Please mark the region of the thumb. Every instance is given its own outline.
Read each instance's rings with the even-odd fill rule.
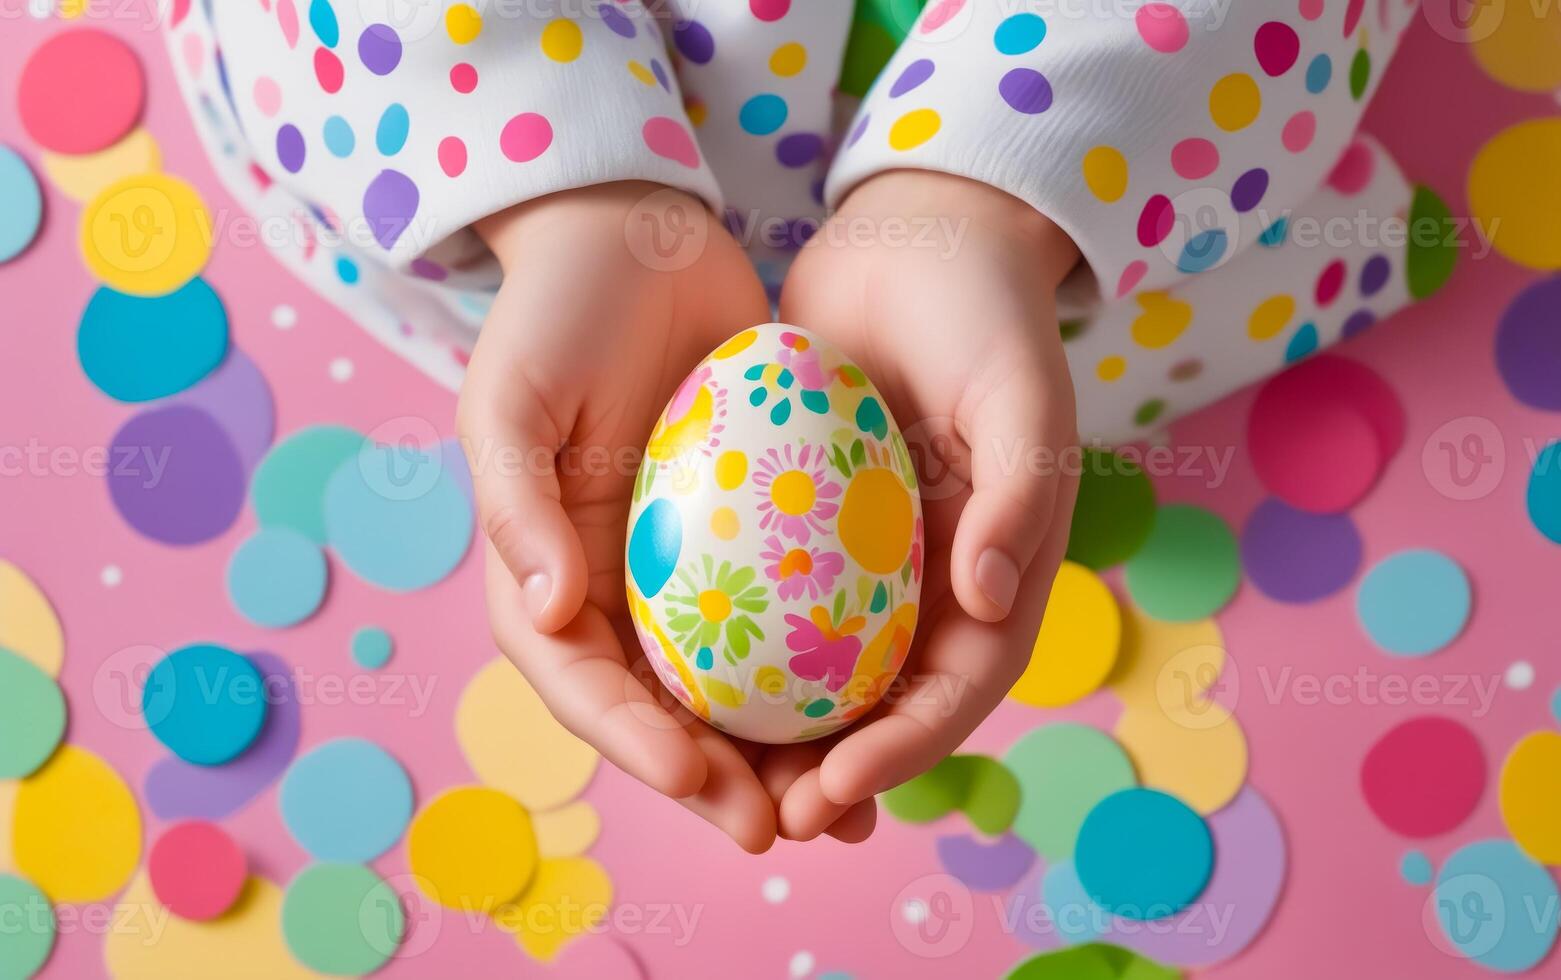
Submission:
[[[472,469],[477,507],[484,532],[518,584],[533,629],[542,634],[554,633],[573,620],[585,600],[589,571],[581,541],[563,506],[556,468],[557,454],[565,438],[529,385],[517,384],[513,376],[502,391],[489,389],[482,372],[471,372],[463,389],[457,422],[462,444]]]
[[[960,515],[951,553],[951,580],[959,604],[972,618],[997,623],[1008,616],[1029,566],[1061,515],[1055,514],[1061,480],[1059,452],[1076,441],[1072,392],[1065,375],[1060,379],[1037,362],[1041,355],[1037,353],[1010,363],[1018,364],[969,404],[968,417],[960,420],[970,449],[972,492]]]

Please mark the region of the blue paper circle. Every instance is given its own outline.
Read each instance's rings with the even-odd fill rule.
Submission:
[[[312,857],[322,861],[361,862],[372,860],[390,848],[402,835],[413,813],[413,795],[410,781],[402,765],[377,744],[360,738],[342,738],[323,744],[293,762],[282,782],[279,799],[282,818],[290,834]]]
[[[351,652],[354,662],[363,669],[376,670],[384,666],[389,660],[393,651],[392,637],[383,629],[372,625],[358,629],[353,635],[351,641]]]
[[[143,402],[178,393],[210,374],[223,361],[229,345],[228,318],[219,296],[202,279],[196,278],[168,295],[152,297],[130,296],[102,286],[94,293],[81,317],[77,337],[78,356],[85,375],[106,394],[122,402]]]
[[[326,591],[327,567],[323,552],[305,536],[287,527],[275,526],[260,529],[240,545],[231,558],[227,570],[227,588],[231,600],[238,611],[256,625],[274,628],[287,627],[305,620],[318,609]]]
[[[1470,613],[1471,595],[1468,579],[1460,565],[1441,553],[1426,549],[1398,552],[1378,564],[1364,577],[1357,594],[1357,612],[1363,627],[1376,645],[1393,655],[1418,657],[1433,653],[1454,640],[1462,630]]]
[[[0,215],[5,216],[0,222],[0,263],[7,262],[23,252],[32,243],[42,223],[43,199],[37,179],[25,161],[10,148],[0,145]]]
[[[197,765],[221,765],[242,754],[260,732],[266,712],[265,691],[258,672],[248,659],[216,645],[202,644],[179,648],[161,660],[149,673],[142,692],[142,714],[153,735],[180,758]]]
[[[433,585],[452,571],[467,551],[472,532],[473,510],[456,477],[448,471],[437,448],[430,452],[393,447],[370,446],[340,465],[326,485],[323,510],[328,541],[353,572],[371,583],[399,592]]]
[[[1469,844],[1448,857],[1438,876],[1432,903],[1440,930],[1453,949],[1484,967],[1503,972],[1521,972],[1539,963],[1548,953],[1557,936],[1557,889],[1547,870],[1523,854],[1510,840],[1490,839]]]
[[[1078,877],[1088,895],[1098,906],[1124,919],[1145,920],[1164,918],[1187,906],[1203,892],[1213,868],[1212,837],[1203,819],[1177,798],[1156,790],[1130,787],[1105,798],[1086,816],[1076,842],[1074,862]]]
[[[366,442],[363,435],[347,427],[331,425],[316,425],[297,431],[272,448],[261,461],[252,479],[251,492],[257,516],[262,527],[281,525],[298,531],[318,544],[327,542],[322,501],[327,481],[344,462],[355,457]]]
[[[1416,850],[1410,850],[1403,855],[1400,862],[1400,875],[1405,882],[1412,885],[1424,885],[1429,883],[1433,877],[1434,871],[1430,861],[1423,851]]]
[[[1551,541],[1561,544],[1561,441],[1549,443],[1537,456],[1531,474],[1527,491],[1527,505],[1530,518],[1537,530]]]

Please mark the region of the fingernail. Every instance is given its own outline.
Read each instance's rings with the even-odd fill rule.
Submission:
[[[1011,610],[1019,586],[1020,576],[1018,568],[1011,558],[996,549],[989,548],[981,553],[975,567],[976,584],[985,595],[1006,614]]]
[[[552,582],[551,577],[544,573],[535,573],[526,579],[522,587],[523,596],[528,613],[534,624],[542,616],[551,598]]]

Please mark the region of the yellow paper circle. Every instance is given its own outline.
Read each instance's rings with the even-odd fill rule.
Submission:
[[[33,581],[14,564],[0,558],[0,646],[32,662],[50,676],[57,678],[63,661],[63,637],[60,623],[50,603]]]
[[[1561,86],[1561,4],[1535,2],[1531,0],[1508,0],[1480,10],[1470,27],[1472,49],[1477,62],[1491,78],[1511,88],[1523,91],[1545,93]]]
[[[80,240],[83,257],[90,271],[106,284],[121,292],[146,296],[164,295],[185,285],[204,268],[213,246],[211,222],[201,197],[189,183],[165,174],[140,174],[107,186],[82,213]]]
[[[1502,818],[1513,841],[1538,863],[1550,865],[1561,864],[1561,733],[1550,731],[1536,731],[1522,738],[1509,753],[1503,765],[1500,778],[1499,801]]]
[[[15,799],[19,784],[16,780],[0,780],[0,873],[13,872],[15,868],[12,852],[12,828]]]
[[[543,858],[571,857],[581,855],[593,845],[600,833],[601,821],[598,812],[588,801],[577,801],[562,808],[532,815],[533,826],[539,854]]]
[[[1205,816],[1228,804],[1244,785],[1248,765],[1248,750],[1244,733],[1234,716],[1225,711],[1216,724],[1209,725],[1206,716],[1165,711],[1153,706],[1130,705],[1119,718],[1113,733],[1129,757],[1142,785],[1171,793]]]
[[[1470,167],[1468,181],[1470,206],[1480,230],[1498,252],[1516,263],[1539,270],[1561,269],[1561,181],[1555,176],[1561,172],[1561,115],[1514,124],[1493,137],[1479,151]]]
[[[416,815],[408,832],[409,867],[427,897],[450,908],[489,913],[515,898],[529,883],[537,865],[537,845],[529,814],[516,800],[497,790],[480,787],[460,787],[441,794]]]
[[[79,203],[91,201],[107,187],[128,177],[160,171],[161,153],[158,143],[146,128],[137,128],[117,143],[96,153],[77,155],[46,153],[41,154],[41,166],[48,178],[65,196]]]
[[[1225,669],[1226,654],[1222,633],[1213,619],[1186,623],[1171,623],[1154,620],[1129,603],[1123,607],[1121,648],[1116,666],[1107,682],[1127,707],[1141,706],[1169,712],[1201,712],[1205,714],[1225,710],[1207,697]]]
[[[136,800],[118,774],[104,761],[85,749],[66,744],[60,748],[42,768],[20,783],[16,796],[12,830],[13,859],[18,869],[56,903],[95,902],[109,897],[126,883],[138,866],[141,850],[141,820]]]
[[[529,683],[511,663],[500,656],[481,669],[465,689],[458,704],[455,721],[457,740],[470,766],[481,782],[507,793],[533,812],[556,808],[575,798],[592,779],[600,759],[596,750],[557,723]]]
[[[531,884],[520,898],[494,913],[494,921],[502,928],[515,934],[517,942],[533,957],[542,961],[551,961],[568,941],[594,927],[606,916],[613,894],[611,880],[600,864],[588,858],[573,857],[541,860]]]
[[[1093,572],[1073,562],[1064,562],[1058,571],[1028,666],[1008,694],[1010,698],[1039,707],[1058,707],[1075,702],[1098,689],[1110,673],[1117,658],[1121,639],[1121,615],[1111,591]]]

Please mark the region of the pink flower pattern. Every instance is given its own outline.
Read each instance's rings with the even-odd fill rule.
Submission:
[[[806,593],[810,599],[816,599],[832,590],[837,577],[844,571],[845,564],[842,554],[811,548],[787,548],[777,536],[771,535],[765,540],[766,548],[761,554],[767,576],[777,583],[777,592],[781,600],[796,599]]]

